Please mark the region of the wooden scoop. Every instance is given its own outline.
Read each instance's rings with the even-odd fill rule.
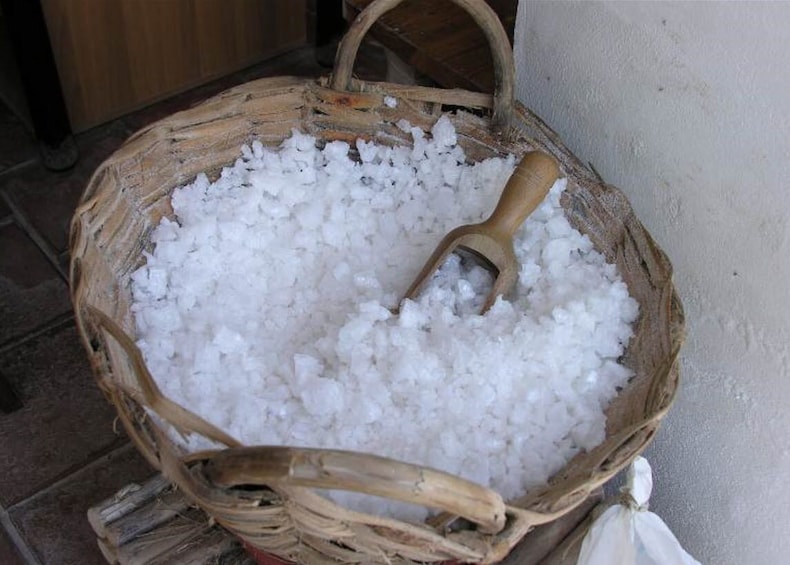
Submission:
[[[527,217],[543,200],[559,175],[558,163],[550,155],[537,151],[526,153],[505,186],[495,209],[488,219],[480,223],[461,226],[452,230],[443,238],[403,297],[413,299],[418,295],[424,284],[444,262],[449,254],[458,250],[464,250],[481,259],[482,264],[494,274],[494,283],[480,313],[486,312],[494,303],[499,295],[507,293],[514,285],[517,279],[519,267],[513,248],[513,235]]]

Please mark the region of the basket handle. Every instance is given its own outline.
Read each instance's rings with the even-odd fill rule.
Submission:
[[[491,48],[495,78],[495,90],[493,96],[493,125],[503,131],[511,124],[514,111],[514,92],[515,70],[511,44],[497,14],[484,0],[452,0],[452,2],[466,11],[483,31]],[[354,62],[362,39],[374,23],[385,13],[401,4],[402,0],[374,0],[354,20],[340,43],[336,56],[334,68],[330,82],[330,88],[340,91],[349,91],[351,87],[351,80]]]
[[[444,472],[369,454],[349,451],[273,446],[253,446],[227,449],[213,453],[205,468],[206,477],[217,485],[226,488],[243,485],[274,485],[346,490],[390,498],[396,500],[444,510],[454,515],[461,516],[478,525],[480,531],[493,534],[502,531],[506,521],[506,505],[499,494],[485,487]]]

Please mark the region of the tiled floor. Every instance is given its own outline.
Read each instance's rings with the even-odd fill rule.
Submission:
[[[0,105],[0,324],[0,374],[14,388],[24,407],[0,417],[0,564],[88,565],[105,563],[84,514],[87,509],[128,483],[142,480],[154,473],[114,424],[115,412],[96,388],[86,357],[77,338],[66,281],[68,228],[72,212],[92,171],[136,129],[234,85],[262,76],[323,74],[311,49],[303,49],[193,90],[76,136],[81,158],[73,169],[55,174],[39,164],[35,142],[21,124]]]

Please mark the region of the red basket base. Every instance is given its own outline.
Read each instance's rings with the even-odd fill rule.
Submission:
[[[282,559],[262,551],[254,547],[246,542],[242,542],[244,547],[250,556],[255,560],[258,565],[299,565],[293,562],[282,560]],[[446,561],[436,564],[438,565],[462,565],[456,561]]]

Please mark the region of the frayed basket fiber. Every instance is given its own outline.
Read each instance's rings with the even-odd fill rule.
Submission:
[[[194,503],[251,547],[286,561],[309,564],[366,563],[400,564],[442,562],[497,563],[534,527],[563,516],[624,467],[648,445],[671,404],[678,385],[678,354],[683,337],[683,311],[672,282],[672,265],[636,217],[623,193],[594,176],[538,117],[514,100],[513,51],[496,15],[483,0],[455,0],[483,30],[491,46],[497,86],[493,94],[357,81],[350,76],[360,41],[375,20],[401,1],[376,0],[355,20],[341,44],[332,76],[321,80],[286,77],[263,79],[233,88],[189,110],[172,115],[139,131],[97,169],[86,189],[72,222],[70,278],[77,324],[100,388],[105,392],[140,452]],[[277,147],[295,127],[324,141],[366,139],[388,144],[410,144],[409,137],[394,124],[403,118],[425,130],[448,110],[460,143],[470,160],[540,150],[555,156],[569,182],[562,201],[566,216],[618,270],[641,310],[623,361],[636,375],[607,409],[607,439],[595,449],[576,456],[543,488],[507,502],[491,489],[442,472],[363,453],[286,447],[246,446],[161,394],[136,347],[129,276],[144,263],[152,230],[164,216],[171,217],[170,194],[202,171],[217,173],[236,159],[240,146],[255,140]],[[422,525],[350,511],[313,492],[314,488],[347,489],[423,505],[441,511]],[[226,448],[191,455],[183,453],[164,432],[167,425],[184,434],[199,434]],[[384,102],[390,95],[399,101],[395,108]]]

